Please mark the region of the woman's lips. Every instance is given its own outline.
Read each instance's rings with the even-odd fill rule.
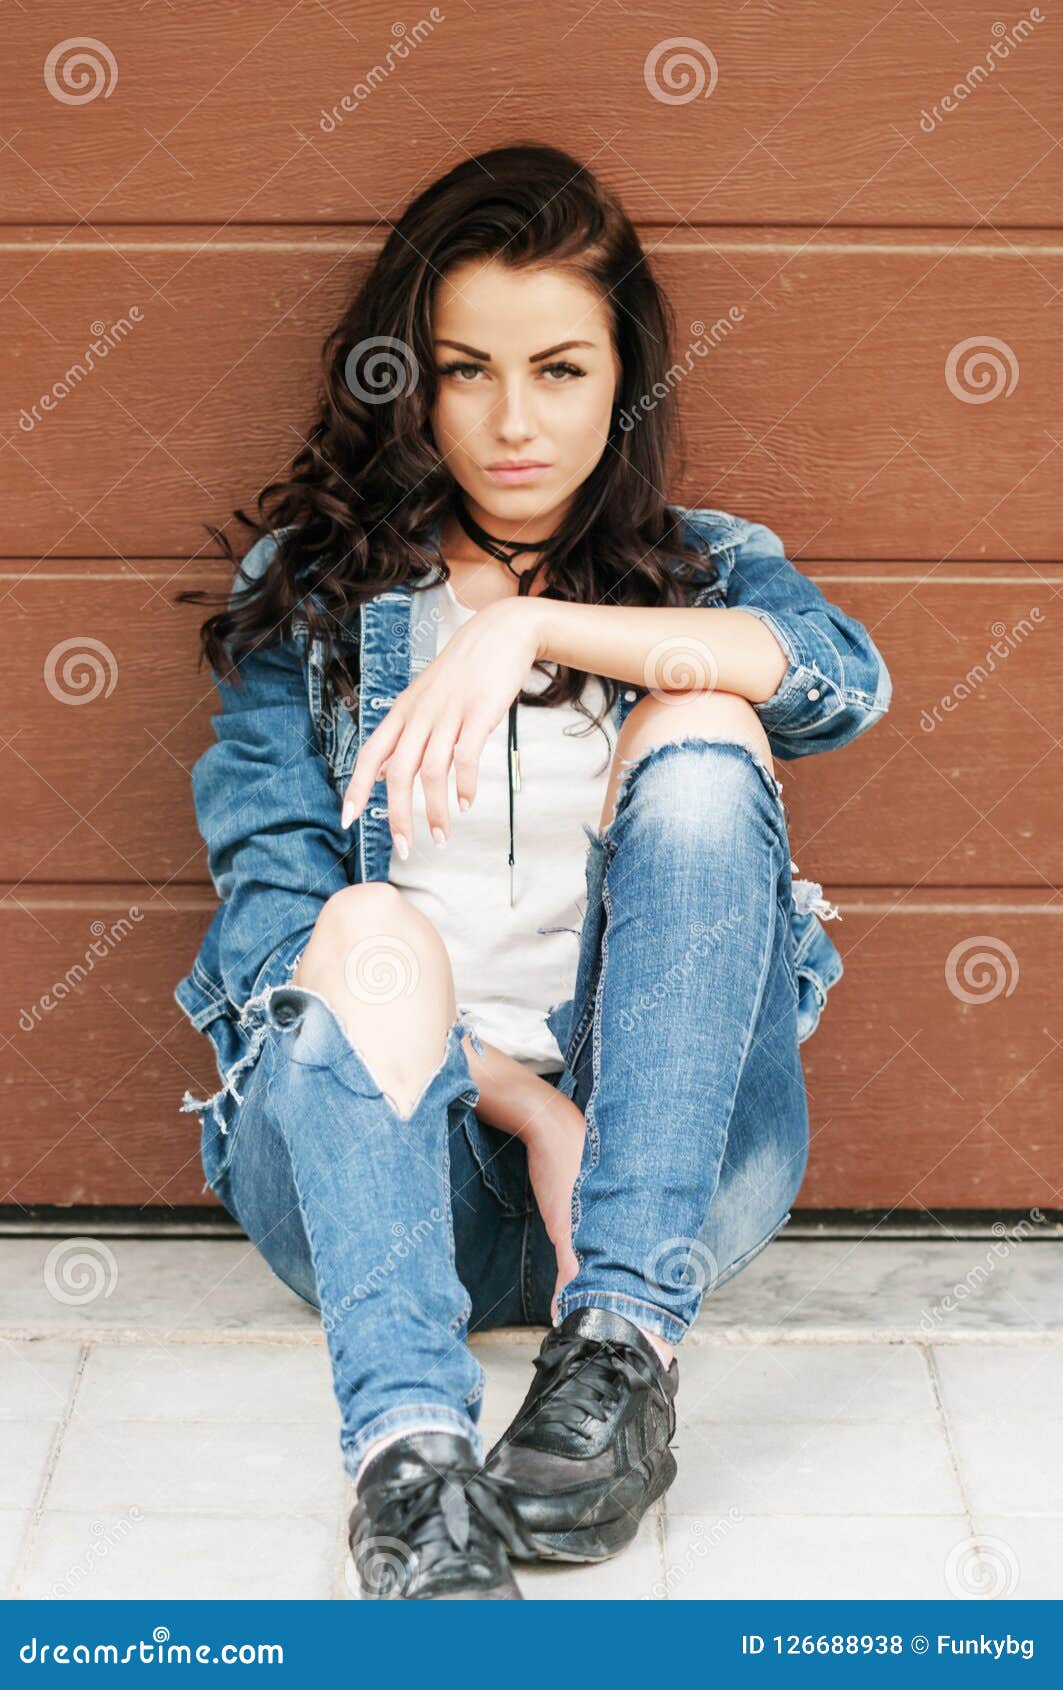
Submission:
[[[550,466],[543,464],[537,464],[513,468],[507,467],[489,468],[486,472],[496,481],[503,484],[521,484],[532,481],[547,473]]]

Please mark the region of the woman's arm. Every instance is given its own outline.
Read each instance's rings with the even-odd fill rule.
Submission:
[[[835,605],[783,555],[778,537],[762,526],[733,519],[721,549],[726,558],[725,605],[694,602],[680,607],[640,607],[567,603],[536,594],[492,602],[462,624],[433,661],[400,694],[359,750],[344,798],[342,823],[349,827],[360,815],[378,778],[386,777],[389,819],[396,848],[405,856],[413,831],[413,781],[421,779],[429,827],[444,843],[449,833],[449,772],[453,768],[459,805],[474,802],[480,758],[488,736],[519,693],[535,660],[546,660],[664,693],[717,690],[748,698],[762,723],[773,755],[786,760],[846,744],[880,719],[891,701],[891,682],[883,660],[864,626]]]
[[[566,1101],[554,1085],[482,1038],[483,1056],[473,1049],[471,1040],[465,1039],[464,1044],[468,1059],[471,1078],[481,1093],[475,1110],[480,1121],[527,1141],[536,1136],[546,1117],[553,1114],[552,1106],[559,1096]]]
[[[503,611],[511,604],[527,604],[537,624],[539,657],[663,692],[709,688],[732,692],[751,701],[767,734],[773,755],[786,760],[843,746],[867,730],[888,711],[893,689],[884,659],[864,625],[837,606],[786,557],[780,537],[765,525],[741,522],[737,540],[724,546],[730,565],[726,583],[727,605],[649,608],[575,605],[542,598],[503,602]]]
[[[479,1120],[521,1138],[526,1148],[529,1178],[543,1222],[557,1256],[558,1272],[555,1294],[572,1278],[578,1268],[571,1241],[571,1207],[573,1186],[580,1167],[585,1134],[585,1117],[577,1105],[556,1087],[486,1041],[482,1041],[484,1055],[478,1055],[465,1040],[471,1076],[482,1092],[475,1109]]]
[[[209,871],[222,907],[219,965],[227,995],[238,1011],[268,985],[286,982],[326,900],[349,883],[343,860],[352,840],[340,826],[339,803],[325,759],[316,743],[301,657],[292,640],[248,654],[239,663],[240,684],[214,676],[221,710],[211,718],[217,740],[195,762],[191,776],[197,823],[206,846]],[[243,571],[252,576],[267,563],[277,543],[270,534],[259,540],[244,560]]]
[[[787,670],[787,656],[776,636],[757,618],[740,609],[714,608],[602,606],[534,598],[539,628],[539,658],[667,693],[710,689],[733,693],[757,703],[768,699],[777,689]]]

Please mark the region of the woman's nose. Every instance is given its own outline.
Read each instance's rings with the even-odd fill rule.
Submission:
[[[537,430],[534,415],[534,405],[532,397],[522,385],[514,385],[506,389],[499,403],[497,425],[500,436],[509,439],[525,439],[534,435]]]

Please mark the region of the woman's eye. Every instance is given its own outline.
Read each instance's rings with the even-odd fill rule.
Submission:
[[[456,361],[439,368],[438,374],[442,377],[454,376],[460,384],[471,385],[472,381],[466,377],[474,378],[484,372],[484,366],[476,363]],[[542,367],[540,374],[566,379],[578,379],[585,376],[586,371],[568,362],[561,361]],[[551,385],[560,384],[556,379]]]
[[[442,376],[458,375],[463,372],[479,373],[484,366],[475,363],[456,361],[440,368],[439,373]]]

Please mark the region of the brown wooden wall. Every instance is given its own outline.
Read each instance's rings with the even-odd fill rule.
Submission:
[[[439,9],[418,44],[388,68],[396,14],[372,0],[320,9],[283,0],[142,7],[105,1],[88,16],[72,4],[5,11],[0,264],[3,335],[3,604],[9,704],[1,754],[11,829],[3,832],[0,1203],[191,1205],[204,1199],[194,1120],[177,1102],[217,1086],[209,1045],[191,1032],[171,996],[214,909],[187,774],[211,734],[212,688],[196,667],[198,611],[171,603],[180,586],[223,584],[203,531],[285,466],[310,419],[318,347],[392,217],[418,188],[466,153],[527,136],[564,144],[622,193],[674,297],[681,357],[700,324],[733,326],[680,386],[688,463],[671,496],[767,521],[806,571],[872,630],[894,675],[894,710],[867,738],[836,754],[778,766],[793,813],[794,860],[844,912],[830,927],[847,967],[805,1056],[815,1139],[803,1206],[1008,1207],[1059,1205],[1063,1173],[1061,725],[1063,164],[1059,140],[1060,21],[1017,9],[1002,40],[999,7],[984,0],[843,0],[817,7],[631,7],[499,3]],[[126,320],[105,358],[50,407],[40,403],[96,338]],[[60,45],[89,32],[101,85],[81,101]],[[668,40],[694,36],[705,85],[668,80]],[[96,965],[74,993],[46,1015],[33,1008],[97,941]],[[321,117],[377,65],[387,73],[331,131]]]

